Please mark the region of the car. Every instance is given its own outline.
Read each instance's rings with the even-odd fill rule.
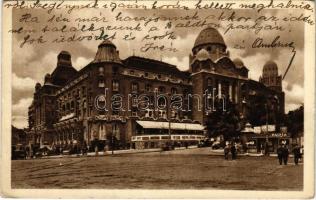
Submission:
[[[220,142],[216,141],[211,145],[212,149],[220,149],[221,145],[220,146]]]
[[[12,146],[12,150],[11,154],[12,152],[11,158],[12,156],[12,160],[25,159],[26,159],[26,151],[25,147],[21,144],[16,144],[18,145],[14,145]]]

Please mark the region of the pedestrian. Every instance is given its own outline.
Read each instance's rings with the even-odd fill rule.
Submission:
[[[288,160],[289,152],[288,148],[285,146],[284,146],[283,150],[283,154],[282,158],[283,156],[284,165],[287,165]]]
[[[264,147],[265,156],[269,156],[269,145],[268,141],[266,141]]]
[[[235,160],[236,159],[237,151],[235,144],[232,144],[231,147],[232,160]]]
[[[228,160],[228,156],[229,154],[230,148],[228,144],[226,144],[226,146],[224,148],[224,157],[227,161]]]
[[[301,163],[303,161],[304,149],[304,145],[302,145],[300,149],[300,157]]]
[[[298,165],[299,158],[301,157],[300,148],[299,146],[295,144],[294,147],[293,151],[294,157],[294,161],[295,165]]]
[[[280,148],[277,149],[277,155],[279,160],[279,164],[282,165],[283,153],[283,148],[284,150],[283,145],[282,145],[278,147]]]

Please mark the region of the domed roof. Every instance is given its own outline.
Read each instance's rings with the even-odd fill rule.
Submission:
[[[238,58],[237,58],[233,60],[233,62],[237,68],[241,68],[244,67],[244,64],[242,60]]]
[[[51,79],[51,75],[48,73],[47,73],[44,78],[44,85],[50,85],[52,80]]]
[[[203,29],[199,34],[195,41],[194,48],[200,45],[212,43],[217,44],[221,44],[225,46],[227,46],[226,45],[223,38],[220,33],[216,29],[211,27],[206,27],[208,28]]]
[[[104,40],[101,44],[98,45],[98,49],[95,57],[93,62],[95,63],[98,62],[112,62],[121,63],[121,61],[119,57],[119,53],[120,52],[116,51],[116,47],[112,42],[108,40]]]
[[[115,48],[117,47],[109,40],[107,39],[105,40],[97,46],[99,47],[99,48],[103,46],[113,46]]]
[[[71,54],[67,51],[64,50],[59,53],[65,55],[69,55]]]
[[[37,91],[41,88],[41,84],[37,82],[35,86],[35,90]]]
[[[270,61],[266,62],[266,63],[263,68],[263,76],[274,75],[274,76],[276,75],[277,77],[278,73],[278,69],[277,64],[273,61]]]
[[[51,76],[48,72],[45,76],[45,79],[50,79],[51,77]]]

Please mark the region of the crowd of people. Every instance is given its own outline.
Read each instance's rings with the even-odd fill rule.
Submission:
[[[225,147],[224,148],[224,156],[225,160],[229,160],[230,156],[232,160],[236,160],[237,159],[238,145],[235,143],[233,143],[227,142]],[[279,162],[280,166],[281,165],[283,164],[286,165],[288,164],[288,160],[290,153],[289,149],[288,148],[285,144],[283,144],[279,146],[277,150],[277,155]],[[302,159],[303,151],[303,146],[302,148],[298,145],[297,144],[293,144],[293,148],[292,153],[293,153],[294,161],[295,165],[298,165],[300,159]],[[269,155],[268,151],[265,151],[264,155]]]
[[[231,154],[231,156],[232,160],[236,160],[237,158],[237,145],[236,143],[230,144],[232,143],[227,143],[224,149],[224,156],[227,161],[229,158],[229,154]]]

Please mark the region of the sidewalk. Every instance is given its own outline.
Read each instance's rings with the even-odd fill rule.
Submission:
[[[174,150],[168,151],[164,151],[159,148],[147,149],[142,149],[138,150],[134,149],[120,150],[111,151],[99,151],[97,156],[109,156],[113,155],[132,154],[139,154],[141,153],[151,155],[155,154],[172,155],[186,154],[201,155],[206,155],[223,156],[224,154],[224,150],[222,149],[211,149],[211,147],[198,148],[197,146],[190,146],[187,148],[183,147],[175,148]],[[64,155],[46,156],[40,157],[43,159],[57,158],[76,157],[81,157],[84,155],[78,154],[75,154],[71,155]],[[238,156],[242,156],[259,157],[264,156],[264,154],[258,153],[239,153]],[[96,152],[88,152],[85,156],[89,157],[93,157],[96,156]],[[277,157],[277,154],[272,153],[268,155],[271,157]],[[289,157],[293,157],[293,155],[289,155]]]

